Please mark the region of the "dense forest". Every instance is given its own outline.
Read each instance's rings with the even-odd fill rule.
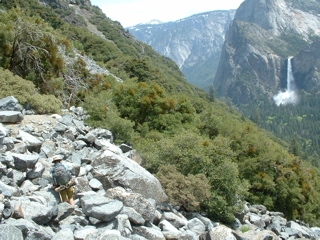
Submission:
[[[116,143],[128,142],[142,155],[144,167],[157,176],[173,204],[181,206],[190,211],[202,211],[213,219],[225,222],[232,222],[234,213],[241,210],[244,201],[263,204],[269,209],[283,212],[288,219],[299,219],[315,225],[320,225],[320,212],[319,169],[305,160],[303,155],[289,149],[293,144],[283,141],[257,126],[234,108],[216,99],[213,92],[209,94],[188,83],[173,61],[158,54],[149,46],[136,40],[117,22],[111,21],[99,8],[91,6],[89,1],[74,1],[70,7],[69,1],[39,0],[1,0],[0,5],[0,83],[0,97],[13,95],[25,106],[31,107],[39,114],[60,113],[61,109],[74,105],[84,107],[90,116],[86,123],[91,126],[105,128],[113,132]],[[108,70],[111,74],[94,73],[88,69],[88,64],[82,56],[87,56],[94,60],[99,66]]]
[[[320,144],[319,140],[320,132],[319,126],[320,116],[317,106],[319,106],[320,102],[319,96],[316,94],[310,94],[303,90],[298,92],[299,100],[298,104],[290,104],[277,106],[274,102],[262,99],[258,100],[255,108],[253,110],[251,107],[243,105],[239,106],[239,109],[254,122],[259,126],[275,134],[275,135],[288,143],[288,149],[290,153],[301,157],[305,160],[310,162],[314,165],[319,167],[319,150]]]

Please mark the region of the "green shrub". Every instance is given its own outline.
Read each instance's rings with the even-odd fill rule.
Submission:
[[[164,138],[163,134],[160,133],[160,132],[153,130],[151,131],[150,131],[144,136],[145,138],[150,140],[151,141],[158,141]]]
[[[246,225],[242,225],[240,228],[240,230],[243,234],[244,233],[248,231],[252,229],[250,227]]]
[[[176,167],[171,165],[168,165],[160,167],[157,177],[161,183],[165,191],[169,198],[169,200],[172,204],[180,206],[189,211],[199,211],[201,203],[209,199],[210,195],[210,185],[209,181],[204,174],[200,174],[194,175],[190,174],[186,176],[177,171]]]
[[[44,95],[38,94],[33,83],[22,78],[18,76],[13,75],[9,70],[5,70],[0,67],[0,99],[9,96],[14,96],[18,100],[21,105],[30,104],[35,111],[40,114],[51,113],[57,113],[61,110],[62,104],[60,100],[56,98],[52,95]]]
[[[36,91],[33,83],[29,81],[25,80],[18,76],[13,75],[9,70],[4,70],[4,69],[0,67],[0,86],[1,84],[0,93],[0,98],[3,98],[9,96],[14,96],[19,102],[21,104],[27,103],[30,96],[36,93]]]
[[[40,114],[57,113],[61,111],[62,105],[61,101],[54,96],[52,95],[48,95],[34,94],[28,99],[30,104],[36,111],[39,115]]]
[[[210,197],[201,203],[201,209],[205,211],[213,219],[228,222],[232,221],[234,218],[233,214],[238,208],[235,204],[240,201],[245,194],[248,188],[247,182],[239,178],[239,174],[237,164],[232,162],[233,154],[228,145],[229,139],[219,136],[211,140],[210,138],[198,136],[198,135],[189,131],[181,131],[171,138],[166,137],[155,139],[141,139],[136,147],[139,151],[145,160],[145,167],[150,171],[154,173],[160,172],[164,172],[162,166],[170,165],[175,167],[181,175],[171,173],[175,179],[172,184],[180,184],[179,187],[184,186],[177,181],[187,181],[188,174],[194,175],[203,174],[208,181],[211,187]],[[173,186],[162,182],[165,188],[173,188]],[[162,175],[169,178],[169,169],[167,173]],[[191,203],[196,200],[190,199]],[[179,202],[184,202],[180,198]],[[171,197],[175,199],[178,197]]]
[[[133,127],[134,123],[129,120],[119,117],[118,111],[116,107],[111,100],[111,91],[104,91],[98,92],[94,90],[86,95],[84,101],[83,107],[87,110],[90,117],[87,121],[87,123],[94,127],[99,127],[107,129],[113,132],[116,141],[130,141],[132,137],[134,132]]]
[[[161,132],[168,131],[172,131],[177,128],[182,124],[187,123],[192,121],[195,110],[192,105],[190,100],[186,97],[182,95],[176,96],[170,95],[158,84],[146,82],[138,82],[133,79],[132,81],[128,81],[124,84],[118,84],[120,85],[113,90],[113,99],[118,109],[119,113],[122,118],[127,118],[135,123],[135,131],[145,124],[147,124],[149,130],[157,130]]]
[[[1,34],[0,49],[2,50],[0,56],[0,66],[7,69],[25,79],[32,81],[39,90],[43,93],[47,93],[47,88],[46,83],[53,77],[58,77],[64,69],[64,62],[61,55],[59,53],[58,46],[68,41],[57,42],[57,33],[53,31],[51,27],[40,18],[35,16],[31,17],[25,16],[23,12],[11,10],[10,11],[0,13],[0,28],[3,29]]]

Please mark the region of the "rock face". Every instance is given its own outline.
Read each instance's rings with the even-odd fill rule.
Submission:
[[[248,103],[256,101],[260,98],[269,99],[276,94],[281,89],[286,88],[286,61],[289,56],[293,56],[293,66],[295,73],[299,71],[299,75],[295,76],[298,86],[304,88],[308,88],[306,81],[310,82],[309,77],[317,78],[318,74],[314,74],[310,77],[310,64],[303,69],[304,64],[301,64],[302,58],[302,54],[308,54],[310,58],[319,58],[318,53],[307,51],[311,49],[310,45],[320,36],[320,19],[318,15],[320,4],[319,2],[309,0],[301,2],[288,0],[247,0],[242,3],[238,9],[226,35],[225,42],[223,47],[217,72],[214,81],[214,85],[216,92],[219,96],[228,97],[236,104]],[[312,82],[318,82],[318,80],[312,80]]]
[[[141,24],[128,28],[129,32],[139,40],[151,45],[157,52],[175,61],[186,77],[189,82],[206,90],[212,83],[216,70],[227,27],[232,20],[236,10],[225,10],[223,11],[214,11],[198,14],[173,22],[150,24]]]
[[[81,5],[85,7],[87,6],[91,6],[91,4],[90,0],[42,0],[38,2],[40,2],[45,5],[48,5],[54,8],[58,8],[64,11],[68,11],[68,15],[67,13],[64,17],[64,20],[72,24],[77,26],[86,27],[86,24],[83,18],[72,11],[69,11],[70,7]]]
[[[296,80],[297,78],[296,84],[299,89],[304,89],[308,92],[315,94],[319,91],[320,81],[320,58],[319,60],[320,52],[320,40],[310,45],[294,57],[294,61],[292,62],[293,68],[293,73]]]
[[[26,124],[23,121],[16,126],[8,124],[0,125],[0,129],[4,134],[4,139],[0,146],[0,239],[9,240],[52,239],[56,240],[79,239],[91,240],[98,239],[121,239],[144,240],[185,239],[189,240],[204,239],[281,239],[292,239],[300,237],[307,239],[315,239],[320,237],[320,228],[309,228],[303,223],[285,220],[282,213],[270,212],[263,206],[246,204],[242,212],[237,214],[237,218],[232,228],[216,223],[198,213],[177,211],[174,207],[167,203],[167,197],[157,179],[134,161],[130,157],[135,155],[135,150],[123,144],[119,146],[113,144],[112,133],[105,129],[92,129],[84,124],[85,112],[80,108],[72,108],[61,116],[52,114],[52,121],[42,121],[41,116],[37,116],[39,120]],[[58,194],[52,189],[50,170],[52,166],[52,156],[57,154],[63,156],[62,163],[68,166],[71,170],[76,181],[75,190],[75,203],[74,207],[65,202],[61,203]]]

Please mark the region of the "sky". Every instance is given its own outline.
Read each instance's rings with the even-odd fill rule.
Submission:
[[[189,1],[183,0],[115,0],[91,0],[91,4],[99,7],[106,15],[106,16],[115,21],[119,21],[123,27],[128,27],[136,25],[140,23],[146,23],[155,19],[164,22],[175,21],[199,13],[216,10],[222,10],[237,9],[244,0],[193,0]]]

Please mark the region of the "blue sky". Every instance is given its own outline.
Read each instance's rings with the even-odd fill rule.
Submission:
[[[194,0],[190,1],[182,0],[160,0],[162,1],[154,0],[91,0],[92,5],[98,6],[110,18],[121,23],[123,27],[127,27],[148,22],[151,20],[156,19],[165,22],[178,20],[182,18],[188,17],[194,14],[216,10],[237,9],[244,0]]]

